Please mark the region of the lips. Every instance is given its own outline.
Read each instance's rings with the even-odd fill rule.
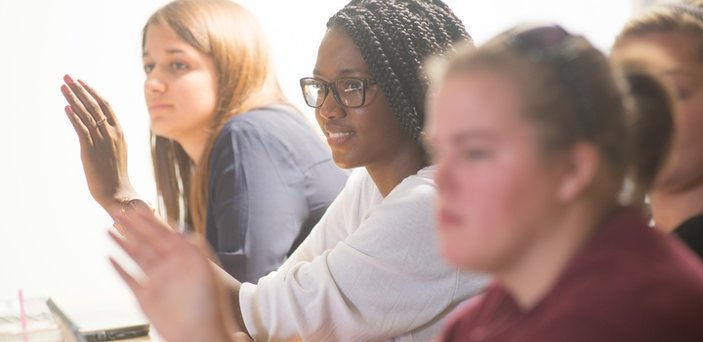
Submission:
[[[349,128],[344,126],[327,124],[325,125],[323,130],[327,138],[327,141],[330,146],[338,146],[343,144],[350,140],[352,136],[353,136],[357,133]]]
[[[173,107],[173,105],[157,103],[155,104],[150,104],[147,108],[151,111],[157,111],[162,110],[169,109]]]
[[[450,211],[446,209],[440,209],[438,213],[438,217],[440,225],[440,227],[445,228],[445,229],[453,226],[457,226],[461,221],[460,216],[455,214]]]

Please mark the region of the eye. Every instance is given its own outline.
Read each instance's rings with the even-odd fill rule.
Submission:
[[[489,149],[481,148],[466,148],[461,151],[462,158],[469,161],[478,161],[483,160],[490,156],[490,151],[487,150]]]
[[[154,68],[154,64],[144,64],[143,67],[144,71],[146,74],[150,73],[153,69]]]
[[[323,93],[325,88],[324,84],[320,83],[313,83],[310,86],[315,92],[319,93]]]
[[[187,69],[188,67],[188,65],[186,63],[178,61],[171,63],[171,68],[174,70],[178,70],[178,71]]]
[[[349,80],[345,82],[344,81],[343,86],[344,86],[342,92],[347,93],[359,92],[363,91],[363,82],[359,80]]]
[[[689,98],[692,94],[693,92],[691,89],[687,88],[677,87],[676,90],[676,95],[677,99],[681,100],[685,100]]]

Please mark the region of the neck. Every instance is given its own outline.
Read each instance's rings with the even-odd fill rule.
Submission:
[[[179,137],[175,139],[181,146],[193,162],[196,167],[201,160],[202,155],[209,138],[210,138],[210,132],[203,130],[201,131],[192,132],[187,135]]]
[[[668,191],[655,188],[650,194],[651,209],[657,229],[667,233],[670,233],[686,220],[698,214],[703,213],[703,184],[698,186],[680,191]]]
[[[415,144],[410,144],[413,145],[404,150],[391,160],[386,161],[382,164],[366,165],[366,169],[379,190],[381,194],[384,198],[404,179],[411,175],[415,174],[426,165],[424,157],[424,153],[420,147]]]
[[[524,252],[514,256],[509,266],[495,273],[501,283],[513,297],[520,308],[526,311],[534,307],[551,290],[570,261],[601,223],[602,219],[607,214],[598,211],[588,205],[583,204],[564,210],[564,214],[548,222],[542,224],[551,227],[535,238],[532,244],[525,248]]]

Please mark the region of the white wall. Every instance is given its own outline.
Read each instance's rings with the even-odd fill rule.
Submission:
[[[115,247],[108,241],[105,231],[111,222],[89,195],[80,164],[77,138],[63,113],[64,101],[59,90],[64,73],[69,73],[90,83],[110,100],[123,126],[130,145],[130,170],[133,183],[146,196],[153,198],[155,194],[148,151],[148,119],[142,96],[143,77],[140,60],[140,33],[143,23],[154,10],[167,2],[162,0],[118,1],[96,0],[44,0],[28,1],[0,0],[0,207],[0,298],[13,298],[18,288],[24,288],[26,295],[98,296],[110,293],[124,294],[125,290],[107,262],[106,255],[114,253]],[[556,21],[573,30],[581,32],[605,50],[629,14],[631,6],[630,0],[489,0],[483,1],[447,0],[478,43],[518,22],[539,20]],[[347,0],[247,0],[242,2],[256,13],[268,33],[284,88],[288,96],[306,113],[311,114],[300,98],[296,80],[310,74],[327,18],[344,5]]]

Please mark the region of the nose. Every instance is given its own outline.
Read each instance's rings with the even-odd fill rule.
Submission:
[[[330,91],[324,101],[322,105],[316,109],[316,114],[321,117],[330,120],[346,116],[345,108],[338,104],[332,91]]]
[[[144,89],[146,94],[156,94],[166,92],[167,86],[163,79],[159,75],[154,68],[150,73],[147,74],[144,84]]]
[[[435,177],[435,183],[437,184],[438,190],[440,195],[444,194],[445,195],[449,194],[455,187],[455,183],[453,180],[453,173],[451,165],[451,161],[447,158],[439,157],[435,159],[437,170]]]

